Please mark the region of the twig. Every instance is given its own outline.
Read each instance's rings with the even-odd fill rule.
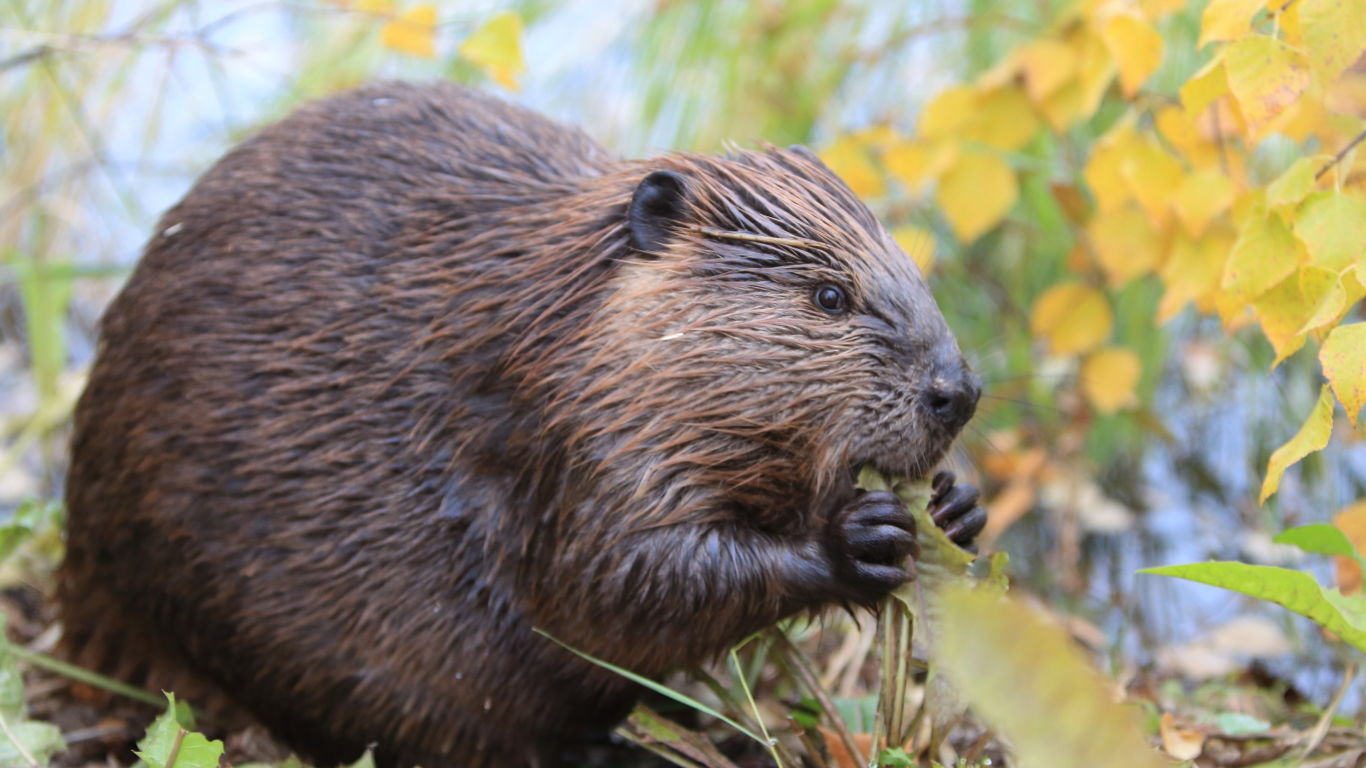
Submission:
[[[1349,152],[1364,140],[1366,140],[1366,130],[1365,129],[1337,153],[1332,160],[1319,169],[1315,176],[1316,180],[1320,178],[1329,170],[1340,163]]]
[[[1346,667],[1341,684],[1336,691],[1304,743],[1302,758],[1306,758],[1319,746],[1331,727],[1333,718],[1351,685],[1358,666],[1353,662]]]
[[[8,58],[0,61],[0,72],[16,67],[51,54],[55,50],[51,47],[46,45],[37,45],[30,49]]]
[[[823,710],[828,714],[832,726],[848,753],[860,762],[866,762],[866,758],[857,746],[852,734],[826,691],[822,688],[816,675],[804,653],[782,632],[777,633],[787,652],[785,658]]]

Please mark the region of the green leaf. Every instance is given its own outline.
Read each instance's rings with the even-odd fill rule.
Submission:
[[[0,766],[28,766],[30,757],[40,765],[47,765],[52,755],[65,749],[65,743],[60,730],[57,726],[47,723],[32,721],[11,722],[7,721],[8,734],[0,730]]]
[[[168,703],[167,710],[153,722],[135,752],[150,768],[216,768],[224,749],[222,741],[208,739],[201,734],[189,730],[185,711],[177,703],[173,693],[165,693]]]
[[[1332,524],[1312,524],[1288,529],[1276,537],[1273,542],[1293,545],[1306,552],[1319,554],[1345,556],[1352,558],[1366,571],[1366,561],[1356,549],[1343,530]]]
[[[940,633],[934,644],[934,653],[960,694],[991,727],[1012,745],[1020,768],[1154,768],[1171,765],[1146,744],[1135,709],[1113,701],[1114,684],[1102,677],[1061,628],[1048,622],[1026,606],[988,591],[952,587],[944,592]]]
[[[890,766],[894,768],[914,768],[917,764],[915,761],[903,748],[898,747],[884,750],[878,757],[877,764],[882,767]]]
[[[1271,727],[1269,723],[1247,714],[1232,712],[1225,712],[1218,715],[1215,720],[1215,725],[1222,734],[1233,736],[1265,733]]]
[[[1343,596],[1338,590],[1324,588],[1306,573],[1288,569],[1235,562],[1213,562],[1142,569],[1139,573],[1171,576],[1223,588],[1277,604],[1308,618],[1359,650],[1366,652],[1366,596]]]
[[[0,717],[4,722],[5,730],[0,730],[0,766],[27,766],[32,760],[46,766],[52,755],[66,748],[60,729],[53,725],[29,720],[25,701],[22,675],[5,634],[5,617],[0,613]]]

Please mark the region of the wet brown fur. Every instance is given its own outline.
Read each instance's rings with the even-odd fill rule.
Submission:
[[[137,270],[104,319],[98,357],[78,408],[69,487],[69,551],[60,582],[68,645],[78,659],[157,686],[189,670],[322,762],[348,759],[373,742],[386,762],[434,767],[540,764],[582,729],[606,727],[626,712],[637,692],[623,679],[583,662],[530,631],[539,626],[572,646],[650,676],[701,662],[784,615],[848,599],[824,537],[827,517],[853,496],[849,470],[866,460],[899,474],[923,474],[943,454],[954,432],[924,420],[915,404],[935,361],[958,353],[916,268],[850,191],[807,151],[779,149],[621,161],[578,132],[487,96],[452,86],[379,84],[310,105],[233,150],[162,221]],[[661,253],[640,253],[629,246],[625,211],[642,176],[664,168],[688,180],[688,212]],[[853,311],[833,318],[812,305],[812,285],[844,285]],[[725,238],[726,231],[819,245]]]

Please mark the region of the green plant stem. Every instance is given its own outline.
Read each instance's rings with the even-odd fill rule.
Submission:
[[[741,665],[736,651],[733,647],[728,655],[733,667],[736,678],[742,689],[746,700],[750,707],[755,722],[763,736],[768,750],[778,768],[784,768],[784,763],[775,746],[775,741],[768,731],[765,723],[751,692],[745,676],[745,671]]]
[[[77,681],[138,701],[158,707],[164,707],[164,699],[149,692],[136,688],[86,669],[54,658],[45,654],[33,651],[11,644],[8,649],[17,659]]]

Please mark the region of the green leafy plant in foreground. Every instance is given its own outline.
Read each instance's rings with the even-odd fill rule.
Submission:
[[[1142,569],[1138,573],[1171,576],[1226,589],[1280,605],[1313,621],[1359,651],[1366,653],[1366,595],[1344,595],[1336,588],[1323,587],[1308,573],[1279,567],[1255,565],[1233,561],[1209,562]],[[1290,544],[1310,553],[1346,556],[1361,564],[1366,562],[1341,530],[1331,525],[1320,524],[1292,528],[1274,539],[1279,543]]]
[[[66,747],[59,728],[52,724],[29,720],[24,694],[23,678],[14,655],[5,639],[5,617],[0,613],[0,766],[44,766],[52,756]]]

